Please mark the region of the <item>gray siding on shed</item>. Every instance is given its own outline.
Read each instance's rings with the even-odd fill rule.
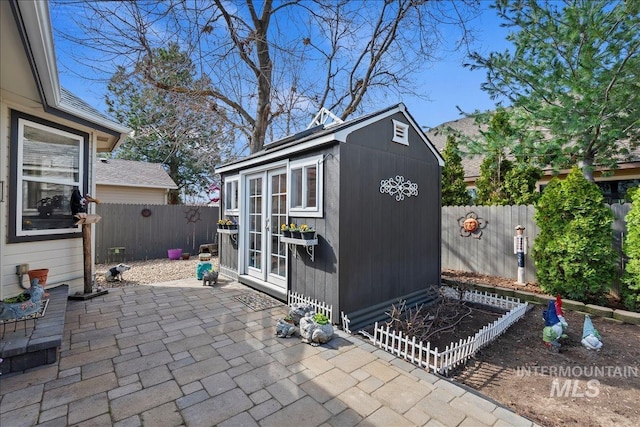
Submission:
[[[288,222],[305,223],[316,228],[319,242],[315,249],[315,261],[311,260],[304,247],[299,246],[288,252],[288,289],[333,306],[336,322],[340,312],[353,313],[362,321],[373,313],[379,313],[384,304],[408,296],[414,303],[433,298],[427,291],[429,286],[440,284],[441,207],[440,202],[441,168],[437,151],[428,143],[413,121],[403,114],[399,108],[395,114],[390,109],[373,114],[343,125],[339,125],[315,135],[302,135],[298,144],[311,143],[316,136],[320,142],[315,146],[303,146],[292,153],[293,142],[288,140],[248,159],[244,164],[227,166],[223,175],[241,173],[243,168],[250,168],[288,158],[292,161],[323,154],[323,214],[322,218],[290,216]],[[380,181],[401,176],[418,185],[418,196],[406,197],[404,201],[396,201],[395,196],[380,193]],[[238,268],[237,247],[220,240],[220,264],[231,270]],[[395,144],[393,118],[408,125],[409,145]],[[346,142],[321,140],[332,132],[339,139],[346,135]],[[258,282],[249,285],[261,288]],[[384,117],[387,112],[394,115]]]
[[[340,249],[339,254],[340,310],[348,313],[424,289],[429,286],[440,284],[440,168],[438,160],[415,132],[411,128],[409,147],[391,142],[392,133],[391,119],[386,119],[351,134],[346,144],[341,146],[340,215]],[[380,192],[380,181],[398,176],[418,185],[418,196],[407,197],[402,201],[396,201],[395,197]]]
[[[238,271],[238,244],[232,240],[229,234],[218,233],[219,256],[219,260],[221,268],[225,268],[232,271]],[[240,235],[236,235],[237,238]]]
[[[304,247],[296,247],[297,258],[290,252],[289,257],[289,289],[332,305],[336,310],[339,306],[338,291],[338,253],[339,241],[338,237],[339,229],[339,201],[340,159],[339,152],[340,146],[336,144],[321,152],[325,155],[324,168],[324,194],[324,213],[323,218],[315,218],[291,217],[291,221],[297,224],[305,223],[316,228],[319,243],[315,248],[315,261],[311,261]],[[308,155],[318,155],[318,151]]]

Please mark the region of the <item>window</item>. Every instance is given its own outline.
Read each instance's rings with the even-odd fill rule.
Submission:
[[[290,213],[301,216],[322,217],[322,184],[323,180],[322,167],[322,156],[317,156],[312,158],[294,162],[290,164],[290,198]]]
[[[239,190],[238,186],[239,180],[237,176],[232,178],[226,178],[225,180],[224,205],[225,215],[236,214],[236,216],[239,212],[239,207],[238,203],[239,199]]]
[[[393,130],[393,136],[392,141],[401,144],[409,146],[408,138],[409,132],[409,125],[392,119],[394,129]]]
[[[73,190],[78,189],[82,195],[88,186],[88,178],[86,174],[88,159],[88,134],[62,126],[18,112],[11,111],[11,182],[10,197],[13,207],[10,211],[9,242],[15,242],[76,237],[79,230],[72,215],[70,203]]]

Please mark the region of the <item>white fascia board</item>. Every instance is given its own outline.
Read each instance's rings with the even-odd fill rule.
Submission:
[[[48,2],[44,1],[18,1],[16,4],[20,11],[30,47],[36,66],[43,92],[47,102],[51,106],[57,106],[60,102],[60,87],[54,45],[53,36],[49,12]]]
[[[429,140],[426,135],[413,119],[411,115],[406,111],[406,107],[401,110],[403,114],[411,124],[415,128],[416,132],[426,145],[431,151],[438,160],[439,166],[444,167],[444,159],[437,149],[435,147]]]
[[[285,149],[275,151],[251,158],[228,166],[224,166],[215,169],[215,173],[223,173],[234,170],[243,169],[249,166],[281,158],[302,151],[326,144],[334,141],[345,142],[339,139],[338,138],[339,133],[332,133],[300,144],[294,145]]]
[[[224,173],[233,170],[242,169],[257,163],[267,162],[270,160],[287,156],[335,141],[341,143],[345,143],[349,134],[368,125],[397,112],[400,111],[400,108],[395,108],[385,113],[374,116],[369,119],[351,126],[347,126],[341,130],[315,138],[303,143],[294,145],[288,148],[248,159],[228,166],[224,166],[215,169],[215,173]]]
[[[118,143],[120,143],[124,136],[130,133],[131,129],[100,117],[62,102],[56,56],[48,3],[47,1],[18,1],[17,5],[21,14],[34,60],[47,104],[62,111],[112,130],[121,134]]]
[[[335,141],[345,143],[349,135],[353,132],[400,112],[404,115],[424,143],[436,157],[440,166],[444,166],[444,160],[438,151],[426,137],[420,128],[408,113],[404,104],[399,104],[397,107],[373,116],[368,119],[343,128],[337,131],[308,141],[303,143],[294,145],[285,149],[250,158],[244,161],[241,161],[228,166],[224,166],[215,169],[215,173],[222,173],[245,168],[252,165],[284,157]]]

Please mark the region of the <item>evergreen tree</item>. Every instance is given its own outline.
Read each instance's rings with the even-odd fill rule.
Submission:
[[[442,154],[445,162],[442,172],[442,206],[465,206],[471,204],[471,197],[466,188],[466,184],[464,180],[464,170],[462,164],[462,159],[458,147],[457,139],[452,135],[448,135],[446,144]]]
[[[501,52],[493,52],[486,56],[476,53],[472,55],[472,69],[481,68],[487,71],[487,82],[481,87],[495,98],[507,99],[511,105],[528,113],[530,127],[543,128],[551,136],[540,140],[536,148],[540,156],[552,155],[550,164],[557,168],[580,166],[588,180],[593,181],[593,169],[596,164],[614,169],[621,158],[627,158],[640,143],[640,92],[638,88],[638,72],[640,65],[640,2],[620,0],[496,0],[495,8],[504,25],[512,30],[506,38],[514,44],[514,48]]]
[[[150,84],[138,73],[128,73],[120,67],[109,83],[107,99],[108,111],[134,131],[118,149],[115,154],[118,158],[156,163],[161,163],[179,188],[169,192],[169,203],[176,204],[183,202],[183,196],[195,198],[206,190],[212,181],[215,165],[232,156],[233,143],[222,134],[219,115],[206,98],[162,90]],[[207,85],[194,79],[195,68],[185,53],[181,52],[177,44],[172,44],[167,48],[156,49],[152,52],[155,66],[152,71],[154,79],[165,84]],[[144,57],[141,62],[149,61]]]
[[[504,205],[508,204],[507,196],[504,187],[504,180],[506,176],[512,168],[512,164],[509,160],[505,159],[504,153],[489,153],[483,160],[480,170],[480,176],[476,181],[477,193],[477,197],[475,201],[476,205]]]
[[[586,302],[598,302],[603,299],[614,279],[616,271],[616,255],[613,247],[612,212],[604,203],[603,195],[596,184],[587,180],[578,168],[574,168],[564,181],[554,178],[545,189],[537,204],[534,218],[539,227],[540,231],[534,242],[533,255],[539,284],[544,291],[553,295],[560,294],[566,298]]]
[[[505,178],[503,184],[503,188],[505,196],[503,200],[506,205],[525,205],[534,204],[538,199],[540,194],[536,189],[536,184],[542,175],[542,171],[537,166],[522,164],[518,164],[505,173]]]
[[[622,294],[625,306],[631,310],[640,311],[640,191],[632,191],[632,202],[633,204],[631,209],[625,218],[627,229],[627,234],[623,249],[625,254],[628,258],[623,279],[623,282],[625,286],[622,290]]]

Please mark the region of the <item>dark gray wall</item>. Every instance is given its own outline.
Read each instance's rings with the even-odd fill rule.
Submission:
[[[321,151],[325,155],[324,168],[324,214],[323,218],[313,218],[291,217],[291,221],[297,224],[305,223],[316,228],[319,243],[315,248],[315,259],[313,263],[303,247],[296,247],[297,257],[290,255],[289,260],[289,279],[290,289],[311,298],[315,298],[333,306],[335,311],[339,306],[338,291],[338,260],[337,256],[339,244],[339,191],[340,169],[340,146],[336,144]],[[307,155],[318,155],[318,151]]]
[[[237,272],[238,270],[238,245],[236,241],[232,240],[230,235],[226,234],[218,233],[219,255],[220,265]],[[239,234],[235,236],[239,239]]]
[[[339,254],[340,310],[347,313],[390,300],[424,289],[429,285],[440,283],[440,169],[435,156],[411,128],[410,145],[406,146],[391,142],[393,126],[390,118],[351,134],[347,143],[341,146],[340,169],[340,213]],[[380,182],[399,175],[418,185],[418,196],[407,197],[401,202],[391,196],[380,192]]]

